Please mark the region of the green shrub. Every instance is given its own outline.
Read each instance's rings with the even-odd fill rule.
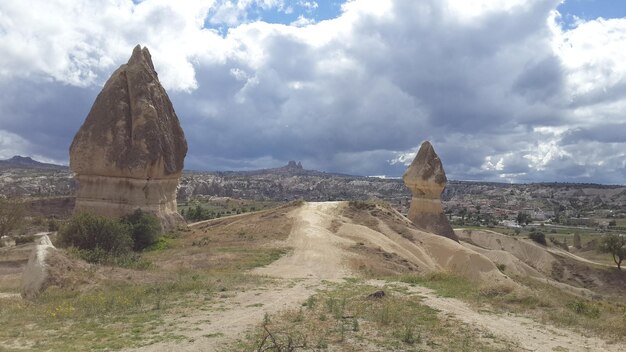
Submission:
[[[33,242],[35,240],[35,236],[31,235],[27,235],[23,236],[18,236],[14,237],[15,243],[17,245],[19,245]]]
[[[121,255],[129,252],[133,246],[133,240],[129,226],[116,220],[111,219],[101,216],[85,213],[74,215],[58,232],[59,244],[63,247],[75,247],[82,250],[96,250],[103,251],[115,255]]]
[[[142,250],[157,242],[161,233],[161,226],[159,221],[155,216],[140,209],[136,209],[133,213],[125,216],[121,220],[121,222],[127,225],[131,232],[133,240],[133,250],[138,251]]]
[[[54,218],[50,218],[48,221],[48,231],[50,232],[54,232],[59,230],[60,226],[59,227],[59,222],[55,219]]]
[[[116,266],[134,269],[146,269],[153,265],[149,261],[142,258],[140,254],[128,251],[130,252],[115,255],[98,248],[90,250],[83,250],[73,247],[72,247],[67,251],[71,256],[82,259],[88,262],[103,265],[107,265]]]
[[[543,245],[547,245],[546,239],[544,234],[541,232],[532,232],[529,234],[529,238],[535,242]]]
[[[592,304],[579,300],[578,301],[574,301],[567,304],[567,307],[575,313],[580,315],[584,315],[591,318],[597,318],[600,316],[600,312],[599,308]]]

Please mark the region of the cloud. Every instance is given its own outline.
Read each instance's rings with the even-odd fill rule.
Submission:
[[[558,0],[446,1],[434,0],[410,1],[353,0],[343,3],[338,18],[314,22],[303,17],[290,25],[265,23],[262,18],[265,9],[287,14],[297,7],[315,10],[317,2],[269,0],[195,1],[146,0],[138,3],[124,0],[70,1],[31,3],[9,2],[0,4],[0,87],[5,94],[0,99],[0,119],[4,133],[24,141],[15,149],[58,160],[66,159],[68,145],[107,76],[127,58],[137,42],[150,47],[158,73],[174,104],[191,146],[185,166],[194,169],[219,169],[273,167],[292,159],[303,161],[305,167],[355,174],[399,176],[423,140],[432,140],[450,178],[513,181],[592,181],[614,183],[625,182],[624,127],[626,104],[626,19],[580,21],[572,28],[564,29],[559,26]]]

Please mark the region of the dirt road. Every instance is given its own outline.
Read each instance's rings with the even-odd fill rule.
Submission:
[[[292,215],[295,219],[294,225],[285,245],[294,248],[290,254],[265,267],[254,270],[256,274],[282,278],[306,278],[329,279],[339,279],[353,275],[342,263],[344,255],[341,244],[349,245],[353,242],[338,236],[329,230],[331,222],[336,216],[341,202],[324,202],[322,203],[306,203]]]

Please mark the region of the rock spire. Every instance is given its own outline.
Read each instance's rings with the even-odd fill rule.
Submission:
[[[429,232],[450,238],[458,242],[458,238],[449,223],[443,211],[441,200],[441,194],[446,186],[447,180],[443,166],[439,158],[430,142],[423,142],[417,155],[403,176],[404,183],[410,189],[412,196],[408,217],[416,226]]]
[[[70,168],[75,174],[79,184],[76,201],[75,212],[85,211],[113,217],[122,216],[138,208],[155,214],[161,221],[164,228],[171,228],[183,220],[176,210],[176,191],[187,150],[187,142],[169,97],[160,83],[148,49],[137,45],[127,63],[122,65],[113,73],[96,99],[88,115],[76,135],[70,147]]]

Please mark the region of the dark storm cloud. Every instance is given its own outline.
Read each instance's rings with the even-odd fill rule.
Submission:
[[[9,82],[0,82],[0,90],[3,94],[0,98],[0,125],[3,130],[16,134],[29,141],[29,149],[23,151],[24,154],[39,155],[62,162],[67,161],[69,144],[86,116],[97,93],[95,89],[71,86],[48,80],[36,80],[16,79]]]
[[[564,72],[557,57],[549,56],[537,62],[529,63],[526,68],[517,79],[512,89],[518,92],[525,97],[531,102],[542,102],[550,99],[562,93],[564,81]]]
[[[144,1],[139,4],[120,6],[101,0],[98,6],[116,13],[115,17],[95,16],[103,10],[89,12],[76,24],[66,21],[74,2],[50,9],[45,25],[57,29],[37,47],[43,29],[15,5],[9,13],[30,26],[0,30],[0,61],[12,69],[0,72],[0,147],[19,136],[26,141],[21,148],[27,153],[67,161],[67,148],[107,76],[122,63],[138,41],[151,49],[158,73],[174,104],[190,146],[185,167],[193,169],[250,169],[279,166],[290,160],[301,160],[305,167],[343,173],[400,176],[424,139],[432,140],[450,178],[512,181],[593,180],[610,183],[624,183],[625,151],[626,72],[621,68],[620,34],[626,26],[617,20],[592,22],[563,33],[552,17],[560,0],[492,1],[479,11],[469,2],[452,0],[394,1],[347,1],[339,18],[298,28],[261,22],[237,23],[247,18],[240,8],[226,8],[211,1],[182,3]],[[219,12],[221,23],[231,23],[231,29],[219,33],[201,26]],[[32,58],[8,43],[18,43],[25,36],[35,49]],[[51,40],[69,44],[50,52],[50,60],[39,60]],[[106,30],[106,38],[94,28]],[[2,142],[3,132],[12,134]]]
[[[579,143],[582,141],[592,141],[606,143],[626,143],[626,123],[615,123],[611,124],[606,124],[585,128],[579,128],[567,131],[562,141],[562,145],[570,145]]]

